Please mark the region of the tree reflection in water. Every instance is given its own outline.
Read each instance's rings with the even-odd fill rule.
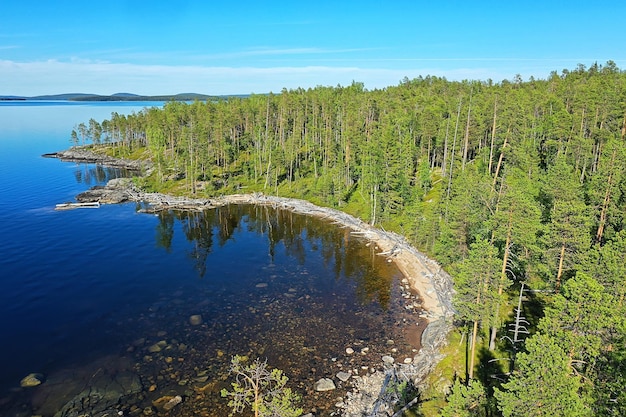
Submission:
[[[130,170],[119,168],[103,166],[98,164],[92,164],[78,163],[74,165],[74,175],[76,182],[90,186],[106,184],[109,180],[117,178],[124,178],[129,177],[133,174]]]
[[[284,370],[296,390],[302,394],[305,409],[334,404],[337,396],[345,395],[350,385],[324,395],[312,391],[313,383],[321,377],[331,377],[341,369],[360,374],[377,365],[382,366],[381,356],[392,354],[400,359],[412,356],[418,345],[411,345],[405,334],[419,332],[414,309],[408,309],[398,281],[401,275],[393,263],[387,263],[374,244],[329,221],[267,206],[230,205],[205,211],[166,211],[159,213],[156,229],[157,246],[175,255],[183,244],[199,280],[181,282],[174,300],[169,293],[162,296],[165,309],[158,305],[141,323],[156,332],[165,329],[169,338],[187,346],[184,359],[178,362],[178,373],[185,376],[203,368],[214,380],[221,381],[227,377],[231,356],[236,354],[267,359],[270,365]],[[229,415],[223,400],[218,394],[220,386],[217,382],[215,394],[204,397],[204,407],[212,410],[213,415]],[[148,378],[163,371],[156,366],[159,362],[144,362],[142,351],[139,355],[140,373]],[[200,313],[205,321],[201,326],[191,327],[180,319]],[[346,353],[348,347],[354,348],[355,354]],[[173,283],[180,277],[171,277]]]
[[[361,303],[377,302],[383,310],[387,308],[391,295],[391,286],[393,278],[398,272],[390,272],[391,266],[385,262],[383,258],[376,255],[376,246],[350,234],[349,230],[319,219],[267,206],[239,205],[230,205],[200,212],[188,211],[163,211],[158,214],[159,222],[156,231],[157,246],[170,251],[173,240],[176,220],[181,224],[185,239],[193,245],[189,255],[199,276],[204,277],[206,273],[208,258],[215,244],[222,246],[234,238],[235,233],[243,227],[248,231],[268,237],[268,257],[274,262],[278,245],[283,249],[286,255],[297,260],[299,265],[304,265],[307,258],[307,251],[319,251],[326,266],[330,266],[336,280],[345,279],[356,283],[356,293]]]

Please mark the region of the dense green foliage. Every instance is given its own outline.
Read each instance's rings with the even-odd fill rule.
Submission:
[[[369,92],[358,82],[346,87],[322,87],[213,102],[169,103],[162,109],[150,109],[128,116],[113,114],[110,120],[80,126],[72,141],[114,143],[116,154],[129,154],[141,147],[148,147],[156,169],[145,185],[154,189],[205,196],[241,192],[261,192],[297,197],[346,210],[368,221],[398,231],[445,266],[455,278],[459,324],[467,326],[473,345],[466,363],[474,363],[476,347],[510,360],[511,372],[502,377],[488,377],[469,383],[475,373],[473,365],[466,376],[467,388],[453,388],[449,415],[482,415],[497,408],[503,415],[574,415],[617,415],[625,408],[624,395],[614,381],[624,381],[624,316],[626,237],[624,220],[626,193],[626,75],[611,62],[552,73],[548,79],[494,83],[474,81],[452,82],[434,76],[402,81],[399,85]],[[525,311],[531,333],[525,347],[505,342],[521,281],[542,311]],[[482,383],[491,401],[497,400],[497,407],[462,405],[463,398],[473,403],[485,397],[477,383]],[[544,396],[534,395],[526,388],[531,385]]]
[[[286,385],[289,379],[278,369],[269,369],[266,362],[259,359],[249,362],[247,357],[234,356],[231,361],[230,373],[235,375],[235,382],[231,383],[232,392],[225,388],[221,390],[222,397],[229,398],[229,405],[233,410],[231,415],[243,413],[249,407],[253,412],[255,417],[297,417],[302,415],[302,409],[294,406],[295,402],[299,401],[299,396],[291,391]]]

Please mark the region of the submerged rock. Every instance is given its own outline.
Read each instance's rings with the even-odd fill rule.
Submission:
[[[20,382],[20,386],[23,387],[34,387],[39,385],[43,383],[44,379],[43,375],[39,373],[32,373],[24,377]]]
[[[127,397],[140,392],[143,388],[140,379],[135,373],[128,371],[122,371],[114,374],[103,372],[97,375],[91,380],[89,385],[64,405],[60,411],[56,413],[54,417],[105,416],[117,415],[119,405],[121,400]]]
[[[167,347],[167,342],[164,340],[162,340],[148,347],[148,351],[151,353],[155,353],[159,352],[166,347]]]
[[[182,402],[182,398],[180,395],[172,396],[167,395],[163,396],[152,402],[153,406],[157,408],[158,410],[169,411]]]
[[[169,411],[170,410],[182,402],[182,397],[179,395],[177,395],[164,404],[163,408],[165,411]]]
[[[314,387],[315,391],[322,392],[334,390],[336,389],[336,385],[335,385],[334,381],[328,378],[322,378],[315,383]]]

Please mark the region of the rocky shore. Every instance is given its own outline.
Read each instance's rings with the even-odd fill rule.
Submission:
[[[76,200],[82,203],[97,202],[104,204],[116,204],[126,202],[140,202],[148,205],[143,211],[152,213],[164,210],[204,210],[234,204],[265,205],[328,220],[342,227],[349,228],[353,234],[375,243],[380,249],[379,255],[384,256],[395,263],[407,278],[412,288],[420,294],[423,300],[423,306],[428,312],[429,317],[434,320],[450,318],[453,313],[451,301],[452,290],[450,278],[437,263],[415,249],[400,235],[373,227],[359,219],[335,209],[317,206],[305,200],[269,196],[261,193],[247,194],[237,194],[207,199],[196,199],[185,197],[176,197],[158,193],[148,193],[137,188],[131,179],[121,178],[109,181],[106,186],[95,187],[76,196]]]
[[[85,163],[97,163],[111,167],[124,168],[132,171],[136,171],[140,172],[144,170],[149,169],[152,165],[150,161],[140,160],[134,160],[111,157],[107,155],[96,153],[87,148],[81,147],[75,147],[70,149],[41,155],[44,157],[49,158],[56,158],[65,161],[69,161]]]
[[[114,204],[126,202],[139,202],[147,205],[143,211],[154,212],[165,210],[204,210],[231,204],[266,205],[331,221],[339,227],[348,228],[351,233],[375,244],[380,250],[378,255],[386,257],[389,262],[394,262],[405,277],[404,281],[414,291],[419,293],[428,323],[421,336],[421,348],[409,363],[397,363],[381,357],[381,363],[371,366],[379,370],[371,374],[352,377],[353,390],[337,404],[339,414],[350,417],[387,415],[393,405],[385,397],[383,384],[388,383],[391,375],[409,379],[417,388],[422,388],[426,377],[442,358],[440,350],[445,344],[452,325],[453,310],[452,303],[452,279],[437,263],[415,249],[400,235],[375,228],[355,217],[334,209],[316,206],[308,201],[270,196],[259,193],[230,195],[217,198],[203,199],[170,196],[159,193],[147,193],[137,188],[130,178],[110,180],[106,186],[93,188],[76,196],[78,202],[97,202],[101,204]],[[79,148],[43,155],[69,161],[97,163],[140,171],[150,169],[150,164],[143,161],[120,160]]]

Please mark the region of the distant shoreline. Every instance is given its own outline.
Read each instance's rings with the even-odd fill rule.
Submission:
[[[66,93],[64,94],[45,95],[26,97],[28,96],[0,96],[0,101],[41,101],[46,100],[63,101],[96,102],[132,102],[155,101],[161,101],[165,102],[170,101],[205,101],[226,100],[232,98],[242,98],[249,97],[249,94],[219,95],[212,95],[193,93],[184,93],[169,95],[158,95],[150,96],[127,93],[119,93],[111,95],[105,95],[82,93]]]

